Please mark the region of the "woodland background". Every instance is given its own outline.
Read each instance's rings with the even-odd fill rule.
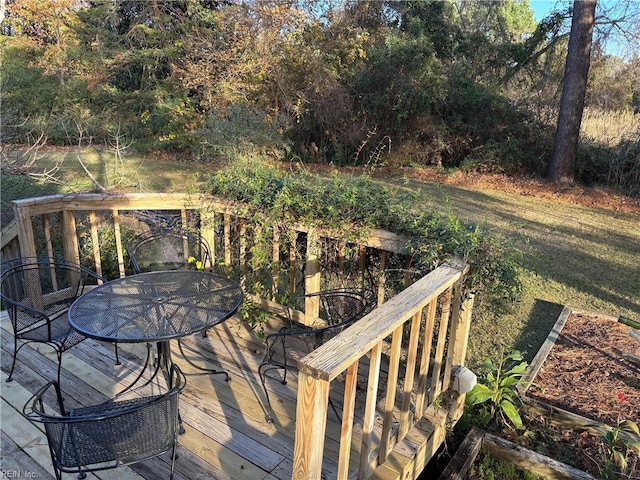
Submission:
[[[3,174],[39,174],[54,180],[56,171],[38,169],[36,150],[45,145],[68,146],[108,145],[121,155],[134,147],[139,154],[169,154],[182,163],[237,159],[242,156],[265,156],[279,160],[329,163],[341,166],[430,166],[467,171],[545,176],[553,146],[573,5],[560,1],[548,17],[537,23],[527,0],[471,1],[236,0],[7,0],[0,32]],[[635,1],[598,2],[585,105],[576,166],[576,180],[587,185],[607,185],[634,196],[640,189],[640,56],[640,8]],[[614,41],[616,55],[607,52]]]

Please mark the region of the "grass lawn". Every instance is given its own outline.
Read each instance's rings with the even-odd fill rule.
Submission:
[[[404,188],[422,189],[426,204],[442,209],[445,204],[458,216],[466,221],[483,224],[495,234],[512,243],[522,254],[524,294],[514,311],[495,318],[476,318],[470,338],[469,355],[472,361],[481,361],[486,352],[496,352],[495,347],[502,342],[526,352],[526,357],[530,361],[548,334],[564,305],[640,319],[640,215],[578,205],[531,196],[525,196],[497,190],[481,190],[445,185],[426,184],[422,182],[403,181]]]
[[[416,208],[449,209],[466,222],[482,223],[495,234],[512,243],[522,254],[524,295],[512,311],[497,316],[475,315],[469,346],[469,364],[473,366],[488,356],[497,356],[500,344],[525,351],[527,359],[531,360],[546,337],[564,305],[640,319],[640,215],[636,213],[621,213],[611,209],[583,206],[492,187],[464,187],[397,175],[386,175],[380,180],[400,190],[409,189],[420,193],[423,199]],[[120,161],[107,151],[93,149],[82,153],[83,162],[100,185],[119,191],[183,191],[197,187],[199,180],[218,167],[214,165],[195,165],[173,159],[128,157]],[[53,150],[38,163],[39,167],[62,161],[61,172],[67,183],[63,186],[51,185],[3,176],[1,186],[3,226],[11,216],[10,200],[52,193],[93,190],[97,187],[89,181],[73,151]]]
[[[59,185],[24,177],[3,176],[0,180],[0,196],[2,204],[2,227],[13,217],[10,201],[17,198],[26,198],[57,193],[68,193],[99,190],[100,186],[114,191],[143,192],[161,192],[180,191],[197,186],[198,178],[210,169],[205,165],[194,166],[186,161],[176,161],[176,159],[133,156],[117,159],[112,151],[95,148],[82,150],[82,162],[96,182],[91,181],[90,177],[85,171],[74,149],[65,149],[52,147],[42,154],[32,169],[36,171],[58,167],[57,177],[63,179],[64,183]]]

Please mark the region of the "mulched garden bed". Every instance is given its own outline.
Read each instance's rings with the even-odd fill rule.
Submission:
[[[555,343],[534,379],[534,385],[528,389],[527,396],[593,420],[615,426],[619,420],[628,419],[640,424],[640,367],[624,357],[622,353],[629,353],[640,357],[640,343],[629,334],[630,327],[614,321],[606,317],[593,314],[572,313],[568,318]]]
[[[603,469],[607,462],[607,451],[598,435],[587,430],[587,424],[604,424],[614,427],[622,420],[631,420],[640,425],[640,366],[624,357],[623,353],[640,356],[640,343],[628,333],[631,327],[618,323],[615,317],[590,313],[584,313],[565,308],[551,334],[530,366],[527,379],[534,382],[525,393],[525,406],[520,410],[526,430],[499,429],[496,424],[486,432],[511,442],[513,450],[495,450],[507,465],[498,468],[505,470],[504,474],[497,471],[498,467],[485,465],[487,452],[493,455],[491,446],[473,465],[471,472],[464,478],[499,479],[514,480],[533,476],[511,472],[507,467],[519,464],[512,460],[515,454],[535,462],[535,453],[549,458],[523,468],[538,473],[542,468],[551,467],[553,460],[566,464],[553,474],[552,478],[603,478]],[[628,466],[624,474],[617,465],[611,478],[628,480],[640,480],[640,459],[636,453],[628,452]],[[442,475],[455,473],[461,462],[459,458],[450,464]],[[471,453],[461,447],[461,458],[467,466],[470,455],[474,458],[478,448]],[[480,475],[480,471],[488,468],[491,475]],[[442,472],[444,467],[437,470],[438,465],[434,465],[434,471]],[[581,472],[570,472],[571,466]]]
[[[534,384],[526,392],[527,397],[588,419],[613,426],[626,419],[640,425],[640,366],[624,357],[623,352],[640,357],[640,343],[629,334],[630,327],[617,322],[614,318],[596,314],[571,312],[567,318],[566,322],[533,380]],[[603,448],[598,438],[582,429],[562,426],[550,421],[546,415],[534,415],[524,419],[528,430],[536,432],[533,437],[513,439],[533,450],[586,471],[597,477],[603,462]],[[628,458],[632,474],[623,478],[640,479],[640,464],[637,455],[633,454]]]

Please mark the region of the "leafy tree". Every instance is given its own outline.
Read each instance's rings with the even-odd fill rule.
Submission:
[[[7,16],[3,24],[3,33],[9,38],[13,40],[13,44],[19,43],[26,47],[36,48],[40,49],[40,56],[34,64],[42,69],[45,73],[55,75],[62,86],[64,86],[70,67],[71,60],[67,57],[68,49],[74,42],[73,36],[68,34],[70,27],[75,23],[75,14],[74,9],[76,2],[72,0],[10,0],[8,7]]]
[[[636,79],[640,78],[640,59],[636,58],[626,62],[619,57],[603,53],[600,48],[596,48],[591,57],[591,63],[585,101],[585,106],[594,108],[604,111],[632,110],[634,92],[640,92],[640,87]]]
[[[475,2],[467,0],[459,0],[455,3],[461,29],[462,37],[460,52],[464,54],[465,61],[469,62],[478,78],[499,80],[508,70],[514,59],[514,48],[527,39],[536,30],[533,14],[527,3],[510,0],[504,1]]]
[[[217,28],[213,14],[225,3],[208,0],[188,1],[158,0],[125,0],[118,2],[89,1],[78,13],[81,23],[76,32],[84,42],[84,48],[78,52],[84,62],[84,74],[91,79],[89,88],[94,108],[112,119],[112,130],[125,125],[127,131],[139,138],[146,138],[168,147],[182,146],[193,141],[192,132],[200,125],[199,98],[189,82],[184,81],[186,66],[193,56],[191,49],[199,38],[212,36]]]
[[[76,63],[71,53],[77,43],[72,31],[76,21],[74,0],[45,0],[41,1],[27,0],[15,0],[9,3],[6,16],[2,24],[2,34],[0,45],[3,62],[2,88],[4,136],[14,142],[33,143],[35,138],[60,143],[67,137],[71,128],[70,113],[81,109],[82,102],[75,73]]]

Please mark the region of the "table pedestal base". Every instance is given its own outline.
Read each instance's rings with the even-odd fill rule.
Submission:
[[[224,375],[227,382],[231,379],[230,378],[227,372],[223,370],[219,370],[202,367],[194,363],[190,359],[186,354],[183,348],[181,339],[178,339],[178,345],[181,353],[186,362],[193,367],[199,370],[204,374],[217,375],[217,374]]]

